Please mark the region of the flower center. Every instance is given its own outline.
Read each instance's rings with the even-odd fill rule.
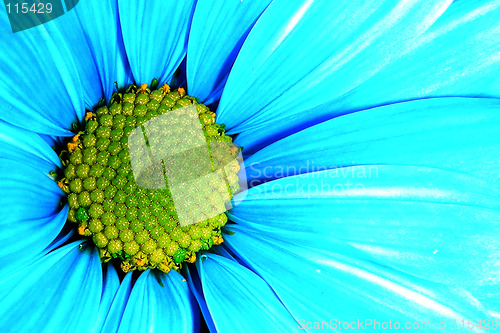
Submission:
[[[102,262],[118,259],[124,272],[157,268],[164,272],[180,269],[183,262],[195,262],[197,251],[208,250],[213,246],[222,243],[221,229],[227,222],[225,205],[239,189],[237,174],[239,170],[238,151],[229,136],[225,135],[224,127],[215,123],[215,114],[194,98],[185,94],[182,88],[171,92],[167,84],[158,90],[150,91],[145,84],[140,87],[133,85],[128,88],[126,93],[113,95],[109,106],[99,108],[95,113],[87,112],[85,130],[74,136],[60,156],[65,169],[63,178],[58,184],[66,192],[69,206],[68,221],[76,225],[79,235],[91,237],[99,251]]]

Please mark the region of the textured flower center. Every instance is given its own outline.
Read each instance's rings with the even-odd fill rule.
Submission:
[[[224,127],[215,123],[215,114],[193,97],[186,95],[182,88],[172,92],[167,85],[157,90],[151,91],[143,84],[141,87],[131,86],[126,93],[113,95],[110,105],[86,114],[85,130],[76,135],[68,144],[68,150],[60,155],[65,168],[64,177],[58,184],[67,194],[69,206],[68,221],[74,223],[80,235],[90,237],[98,248],[102,261],[106,262],[114,258],[121,261],[121,267],[124,272],[156,268],[166,272],[180,269],[182,262],[195,262],[197,251],[206,250],[222,242],[221,229],[227,221],[224,204],[231,201],[232,194],[238,191],[238,149],[231,145],[232,139],[224,133]],[[193,178],[201,178],[200,168],[208,166],[212,178],[204,177],[209,181],[193,182]],[[207,162],[203,163],[200,151],[209,151]],[[186,192],[189,187],[188,179],[196,188]],[[195,142],[202,135],[204,145]],[[216,150],[212,144],[222,144]],[[222,172],[218,165],[226,165]],[[215,177],[218,168],[220,177]]]

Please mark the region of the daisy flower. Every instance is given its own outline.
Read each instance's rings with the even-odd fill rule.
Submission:
[[[281,332],[406,329],[437,331],[489,330],[498,328],[500,317],[500,165],[500,2],[459,0],[339,1],[299,0],[68,1],[24,3],[10,0],[0,12],[0,150],[0,259],[0,326],[3,332],[199,332]],[[199,194],[212,208],[229,201],[235,204],[230,210],[207,216],[186,197],[188,214],[204,217],[187,226],[182,224],[182,211],[173,206],[174,189],[143,186],[134,173],[134,132],[147,133],[150,122],[175,113],[191,107],[199,133],[187,129],[185,114],[174,140],[160,152],[180,150],[199,134],[208,143],[224,143],[230,148],[231,168],[225,169],[223,187],[200,186]],[[154,135],[146,136],[143,158],[156,156]],[[199,162],[186,156],[179,172]],[[212,148],[209,162],[214,171],[219,160]],[[243,146],[243,158],[232,149]],[[160,174],[169,173],[166,161]]]

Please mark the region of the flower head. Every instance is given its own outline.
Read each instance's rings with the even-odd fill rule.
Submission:
[[[203,324],[213,332],[281,332],[323,329],[386,329],[387,324],[394,328],[441,329],[443,323],[461,325],[463,319],[499,327],[499,244],[500,60],[499,3],[443,0],[380,2],[255,0],[251,1],[79,1],[76,5],[64,0],[67,13],[20,31],[12,22],[23,15],[23,6],[6,6],[0,18],[2,52],[0,66],[0,181],[2,193],[0,201],[0,289],[2,325],[12,331],[168,331],[179,332],[198,331]],[[203,152],[210,149],[209,172],[220,170],[220,187],[207,185],[184,197],[185,211],[173,204],[176,190],[201,175],[193,173]],[[219,163],[212,143],[231,143],[224,156],[232,158]],[[217,214],[206,217],[199,205],[206,202]],[[166,151],[179,153],[182,158],[165,163]],[[182,225],[183,216],[201,218],[188,226]],[[194,111],[177,115],[175,121],[167,117],[184,108]],[[179,121],[163,137],[164,124]],[[225,212],[226,203],[239,203]]]

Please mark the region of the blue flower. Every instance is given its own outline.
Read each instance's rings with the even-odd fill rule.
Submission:
[[[169,1],[82,1],[59,19],[13,34],[5,11],[0,12],[0,92],[0,243],[0,324],[2,331],[141,332],[184,332],[200,330],[201,314],[212,332],[280,332],[352,329],[379,331],[388,327],[459,331],[472,325],[485,330],[498,326],[500,318],[500,153],[500,2],[446,1],[294,1],[285,0]],[[244,149],[249,186],[241,203],[230,211],[223,244],[206,253],[182,272],[127,274],[121,279],[112,265],[101,265],[98,251],[65,227],[69,206],[59,206],[64,194],[47,174],[62,165],[51,147],[72,134],[71,125],[102,98],[108,101],[115,90],[133,83],[169,82],[186,78],[189,94],[217,107],[217,119]]]

